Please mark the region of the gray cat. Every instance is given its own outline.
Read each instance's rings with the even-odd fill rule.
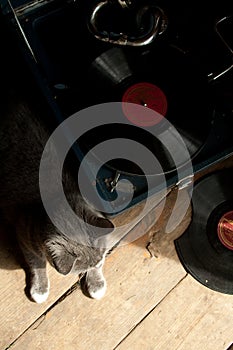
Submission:
[[[38,303],[42,303],[47,299],[49,292],[49,281],[46,271],[46,264],[47,260],[59,273],[64,275],[75,273],[81,276],[81,286],[85,294],[99,300],[106,292],[106,282],[102,272],[105,257],[108,251],[105,245],[104,236],[99,236],[94,227],[104,228],[105,233],[113,231],[114,227],[112,223],[99,212],[92,208],[81,196],[77,185],[67,166],[63,170],[63,185],[67,200],[75,213],[80,219],[80,227],[75,223],[66,221],[66,216],[62,208],[56,207],[54,215],[62,222],[62,226],[67,229],[67,234],[57,228],[50,220],[41,201],[39,189],[39,166],[42,153],[49,135],[48,129],[41,120],[39,107],[30,106],[28,101],[11,101],[11,107],[0,116],[0,158],[1,162],[0,175],[0,208],[6,220],[14,227],[19,245],[29,269],[29,278],[28,290],[29,298]],[[70,227],[74,228],[76,233],[72,236],[68,234]],[[89,223],[89,229],[86,229],[85,223]],[[53,194],[51,188],[47,190]]]

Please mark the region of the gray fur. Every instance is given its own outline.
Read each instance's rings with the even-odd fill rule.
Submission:
[[[113,224],[92,208],[81,197],[77,185],[67,167],[64,171],[63,182],[68,202],[77,215],[81,218],[80,225],[76,230],[76,234],[72,237],[68,234],[62,233],[52,224],[45,211],[40,199],[38,180],[40,159],[46,142],[49,136],[47,129],[42,122],[37,112],[28,106],[27,102],[19,101],[14,104],[7,116],[3,116],[0,128],[0,157],[1,161],[0,178],[0,208],[5,217],[15,230],[19,244],[30,272],[30,281],[28,286],[30,299],[39,303],[45,301],[49,292],[49,282],[46,270],[47,261],[60,273],[64,275],[71,273],[82,274],[84,277],[81,284],[87,295],[98,299],[104,295],[106,284],[102,271],[106,250],[103,237],[96,237],[95,226],[108,228],[110,233],[113,229]],[[54,214],[67,230],[74,223],[66,221],[63,209],[57,206]],[[86,222],[91,225],[88,231],[82,222]],[[48,189],[53,196],[53,189]]]

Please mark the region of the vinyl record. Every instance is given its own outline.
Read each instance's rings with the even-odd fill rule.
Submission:
[[[175,246],[181,262],[188,273],[205,286],[216,291],[228,294],[233,294],[233,169],[225,169],[207,176],[195,185],[192,198],[193,216],[191,224],[181,237],[175,241]]]
[[[90,105],[109,102],[127,102],[139,104],[147,107],[153,111],[157,112],[159,117],[154,119],[149,117],[145,120],[140,116],[135,115],[129,110],[125,110],[125,117],[134,125],[152,129],[163,123],[163,116],[177,129],[185,143],[192,159],[199,153],[206,141],[210,132],[213,118],[213,108],[209,93],[207,81],[189,57],[175,48],[168,46],[158,46],[142,51],[132,51],[117,47],[110,48],[94,59],[88,70],[86,83],[83,87],[83,95],[88,96]],[[166,147],[142,133],[138,136],[137,131],[121,125],[120,127],[103,126],[98,132],[94,131],[84,141],[88,149],[103,141],[102,137],[108,135],[108,138],[134,136],[138,142],[142,143],[152,151],[161,163],[165,173],[171,171],[174,166]],[[172,140],[164,140],[164,144],[171,144]],[[121,167],[123,163],[119,162],[115,167]]]

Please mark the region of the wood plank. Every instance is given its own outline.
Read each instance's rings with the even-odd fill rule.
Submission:
[[[129,349],[164,350],[172,348],[174,350],[195,350],[200,349],[211,350],[215,349],[224,350],[232,343],[233,337],[233,300],[231,295],[225,295],[211,290],[201,285],[189,275],[188,275],[148,316],[145,320],[134,329],[131,333],[116,349],[121,350]]]
[[[104,268],[108,286],[107,295],[100,301],[91,300],[82,295],[78,289],[49,311],[45,316],[40,318],[36,324],[32,326],[12,345],[11,349],[23,349],[27,348],[36,349],[70,349],[90,349],[101,350],[114,348],[169,292],[186,274],[179,262],[173,246],[167,248],[167,255],[160,259],[151,258],[150,254],[145,248],[148,241],[148,234],[135,242],[115,249],[108,258]]]
[[[139,203],[125,211],[112,218],[111,219],[116,229],[113,234],[113,237],[109,236],[109,246],[115,245],[114,243],[121,241],[120,245],[127,244],[136,240],[146,233],[157,221],[163,210],[166,200],[167,195],[171,192],[171,189],[164,189],[147,198],[147,199]],[[141,229],[135,229],[139,225]]]
[[[164,208],[161,212],[161,215],[148,233],[150,238],[148,248],[152,256],[159,258],[165,254],[166,256],[168,247],[173,250],[173,241],[184,233],[191,221],[192,213],[192,209],[190,201],[190,196],[186,189],[179,190],[179,199],[178,203],[174,206],[177,198],[178,190],[177,188],[174,188],[168,195],[165,200],[165,204]],[[174,228],[172,231],[167,230],[167,225],[170,220],[172,216],[172,224]],[[183,218],[180,223],[181,214]],[[158,210],[159,206],[155,209]],[[160,204],[163,205],[163,202]]]

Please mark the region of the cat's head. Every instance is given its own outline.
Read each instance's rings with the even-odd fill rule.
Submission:
[[[91,232],[86,233],[77,232],[77,235],[75,239],[63,234],[56,230],[44,241],[46,255],[49,262],[60,274],[66,275],[72,272],[79,274],[87,272],[91,268],[99,266],[103,263],[107,250],[104,244],[99,244],[99,238],[91,236]],[[103,217],[94,215],[92,213],[91,217],[88,215],[89,224],[99,229],[103,228],[105,233],[108,232],[110,233],[114,228],[113,224],[107,219]]]

